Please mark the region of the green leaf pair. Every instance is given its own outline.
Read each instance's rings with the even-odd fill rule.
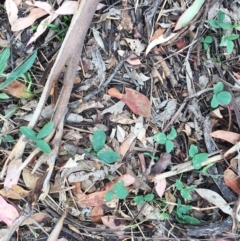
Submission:
[[[178,199],[177,211],[176,215],[176,219],[179,223],[184,224],[191,224],[196,225],[200,224],[200,221],[196,218],[189,215],[188,216],[189,211],[193,208],[191,206],[187,205],[182,205],[180,199]]]
[[[128,190],[124,185],[124,181],[118,181],[114,186],[113,190],[107,192],[105,196],[105,201],[108,202],[112,201],[112,200],[115,194],[119,199],[124,199],[126,198],[128,194]]]
[[[191,193],[196,187],[196,185],[194,185],[190,186],[186,188],[185,189],[183,184],[178,178],[176,181],[176,186],[177,190],[179,190],[181,194],[182,197],[187,200],[191,200],[192,199],[191,194]]]
[[[171,127],[171,130],[169,134],[167,135],[163,133],[159,133],[154,135],[153,140],[160,144],[165,145],[166,151],[168,153],[169,153],[173,150],[174,146],[173,141],[177,136],[177,132],[176,132],[175,128]]]
[[[115,162],[121,157],[117,153],[113,151],[109,151],[101,150],[104,146],[106,141],[106,135],[104,131],[99,129],[100,130],[96,130],[93,134],[92,141],[93,148],[96,153],[97,157],[104,162],[110,164]]]
[[[203,37],[201,41],[202,41],[204,48],[205,51],[208,51],[209,50],[209,46],[213,41],[213,40],[212,36],[206,36],[205,38]]]
[[[218,104],[226,106],[230,104],[232,100],[232,98],[231,94],[227,91],[223,91],[224,86],[222,82],[218,82],[214,87],[213,97],[211,101],[211,106],[212,108],[216,108],[220,105]]]
[[[136,205],[142,205],[146,202],[149,202],[153,200],[154,199],[154,195],[152,194],[148,194],[144,196],[142,195],[141,195],[134,197],[134,202],[135,200]]]
[[[201,168],[202,164],[202,162],[203,162],[208,159],[208,154],[206,153],[198,153],[198,147],[192,144],[191,143],[189,151],[189,155],[192,159],[193,167],[197,170]]]
[[[231,54],[233,50],[234,46],[234,44],[233,40],[235,40],[239,38],[239,35],[237,34],[234,34],[230,35],[226,35],[222,36],[221,42],[219,46],[222,46],[227,48],[228,53],[230,53]]]
[[[51,151],[51,149],[47,142],[46,142],[42,139],[44,138],[50,134],[54,129],[54,123],[52,122],[50,122],[43,126],[43,127],[39,132],[38,134],[29,127],[25,126],[20,127],[20,129],[21,133],[25,135],[25,136],[36,144],[38,148],[44,152],[45,153],[49,154]]]

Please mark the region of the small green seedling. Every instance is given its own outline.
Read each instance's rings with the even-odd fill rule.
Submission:
[[[189,205],[183,205],[182,206],[181,201],[182,200],[178,199],[177,210],[176,215],[176,219],[179,223],[184,224],[192,224],[196,225],[200,224],[200,221],[196,218],[189,215],[188,216],[189,211],[193,208]]]
[[[168,153],[169,153],[173,150],[174,146],[173,141],[177,136],[177,132],[176,132],[175,128],[172,127],[170,133],[167,135],[163,133],[159,133],[155,135],[154,134],[153,140],[160,144],[165,145],[166,151]]]
[[[196,185],[192,185],[188,187],[185,188],[182,182],[178,179],[176,181],[176,186],[177,190],[181,191],[180,192],[182,197],[187,200],[191,200],[192,199],[191,194],[191,193],[196,187]]]
[[[221,11],[218,11],[217,15],[216,20],[212,19],[209,21],[209,23],[212,27],[217,29],[221,28],[225,30],[226,30],[230,29],[234,27],[234,25],[229,22],[224,22],[225,17],[225,13]]]
[[[152,194],[149,194],[145,195],[141,195],[134,197],[134,202],[135,200],[136,205],[142,205],[146,202],[150,202],[154,199],[154,195]]]
[[[118,181],[114,186],[113,190],[108,191],[105,196],[105,201],[108,202],[112,201],[112,200],[115,194],[117,197],[117,198],[121,199],[125,199],[126,198],[128,194],[128,190],[124,185],[124,181]]]
[[[92,141],[93,149],[93,153],[92,151],[91,154],[96,155],[98,158],[99,159],[106,163],[110,164],[115,162],[120,158],[119,154],[113,151],[110,151],[102,150],[105,144],[106,140],[106,135],[104,131],[99,129],[93,133]],[[91,151],[91,149],[89,150]]]
[[[36,144],[38,148],[44,152],[45,153],[49,154],[51,151],[51,149],[47,142],[43,140],[43,139],[51,133],[54,129],[54,123],[52,122],[50,122],[43,126],[43,127],[39,132],[38,134],[29,127],[25,126],[20,127],[20,129],[21,133],[25,135],[25,136]]]
[[[222,36],[221,42],[219,46],[223,46],[227,48],[228,53],[230,53],[231,54],[234,48],[234,44],[233,40],[235,40],[239,38],[239,35],[237,34],[233,34],[231,35],[226,35]]]
[[[202,162],[206,161],[208,157],[208,154],[206,153],[198,153],[198,149],[196,145],[191,144],[190,147],[189,151],[189,155],[192,159],[193,167],[197,170],[201,168],[202,164]]]
[[[202,41],[204,48],[205,51],[208,51],[209,50],[209,46],[213,41],[213,40],[212,36],[206,36],[205,38],[203,37],[201,41]]]
[[[220,105],[222,105],[226,106],[230,104],[232,100],[232,98],[231,94],[227,91],[223,91],[224,86],[222,82],[218,82],[214,87],[213,97],[211,101],[211,106],[212,108],[216,108]]]

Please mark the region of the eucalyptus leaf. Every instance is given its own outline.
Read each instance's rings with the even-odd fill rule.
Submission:
[[[106,163],[110,164],[115,162],[120,158],[119,154],[115,153],[117,152],[109,151],[99,151],[97,154],[97,156],[98,158]]]
[[[34,132],[31,128],[26,126],[22,126],[21,128],[20,126],[20,130],[22,134],[23,134],[29,139],[33,141],[36,141],[36,132]]]
[[[36,144],[39,149],[45,153],[50,154],[51,153],[51,149],[48,143],[41,139],[40,140],[36,140]]]
[[[38,133],[36,138],[38,139],[42,139],[49,135],[54,129],[54,123],[52,122],[50,122],[45,125],[43,127],[39,132],[40,133]]]
[[[3,93],[0,93],[0,99],[9,99],[10,98],[7,94]]]
[[[99,129],[97,130],[93,133],[92,141],[93,149],[97,152],[101,150],[104,146],[106,141],[106,135],[104,131]]]
[[[5,81],[0,86],[0,90],[4,89],[6,87],[11,83],[18,78],[23,74],[29,70],[32,66],[37,56],[37,51],[36,51],[31,55],[19,66],[11,73],[9,75]]]

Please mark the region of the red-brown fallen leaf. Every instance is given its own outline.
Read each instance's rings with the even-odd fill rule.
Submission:
[[[228,187],[229,187],[235,192],[238,194],[240,194],[240,177],[230,169],[227,169],[224,173],[224,181]]]
[[[6,89],[4,89],[4,91],[2,92],[4,92],[18,98],[24,98],[29,99],[33,97],[33,94],[32,94],[28,91],[26,86],[24,84],[17,80],[15,80],[15,81],[8,85]]]
[[[151,114],[151,105],[149,100],[146,96],[142,94],[137,92],[136,90],[128,88],[125,88],[126,92],[125,94],[121,94],[116,88],[112,88],[108,90],[108,94],[121,100],[136,114],[147,118],[149,119]]]
[[[153,167],[151,171],[151,174],[155,175],[159,174],[167,168],[167,167],[171,162],[171,154],[167,153],[163,153],[165,154],[162,154],[159,160]]]
[[[215,138],[219,138],[223,140],[227,141],[233,144],[236,144],[240,139],[240,134],[232,132],[220,130],[210,133],[211,136]]]

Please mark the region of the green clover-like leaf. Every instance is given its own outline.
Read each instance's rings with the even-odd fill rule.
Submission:
[[[189,190],[185,189],[183,189],[180,191],[183,198],[187,200],[191,200],[192,198]]]
[[[219,103],[217,99],[216,94],[214,94],[211,101],[211,107],[213,108],[217,108],[219,105]]]
[[[223,22],[218,25],[223,29],[227,30],[233,28],[233,25],[229,22]]]
[[[120,199],[125,199],[128,195],[128,189],[125,187],[123,187],[123,188],[119,190],[116,192],[115,191],[116,196]]]
[[[231,34],[233,35],[229,35],[228,34],[227,39],[232,41],[237,39],[238,37],[239,39],[239,34]]]
[[[170,140],[174,140],[177,136],[177,130],[176,132],[175,128],[171,127],[171,131],[170,132],[167,136],[167,139]]]
[[[48,143],[41,139],[37,140],[36,139],[36,144],[39,149],[45,153],[50,154],[51,152],[51,148]]]
[[[224,21],[225,17],[225,13],[220,10],[219,12],[218,10],[217,18],[219,23],[222,23]]]
[[[99,151],[97,154],[97,156],[98,158],[106,163],[110,164],[115,162],[120,158],[119,154],[115,153],[117,152],[111,151]]]
[[[31,128],[26,126],[22,126],[21,128],[20,126],[20,130],[22,134],[23,134],[29,139],[33,141],[37,140],[36,139],[36,132],[34,132]]]
[[[174,146],[173,142],[171,140],[167,140],[165,145],[166,147],[166,152],[169,153],[173,150]]]
[[[224,86],[222,82],[218,82],[214,87],[214,92],[213,90],[214,94],[217,94],[221,92],[222,91],[223,91]]]
[[[227,51],[230,55],[231,54],[234,48],[234,44],[233,41],[229,40],[227,42],[226,48],[227,46]]]
[[[213,19],[209,21],[209,24],[214,28],[218,29],[219,27],[219,23],[215,20]]]
[[[201,168],[202,164],[202,162],[206,161],[208,158],[208,154],[206,153],[201,153],[196,155],[195,155],[193,159],[192,158],[192,162],[195,170],[196,169],[197,170]]]
[[[225,91],[221,91],[223,92],[218,93],[216,96],[217,101],[222,105],[226,105],[225,106],[230,104],[232,100],[232,96],[229,92]]]
[[[211,36],[206,36],[204,40],[204,42],[209,44],[213,42],[213,37]]]
[[[144,199],[143,195],[138,196],[134,197],[134,202],[135,200],[136,205],[143,205],[144,203]]]
[[[37,137],[35,138],[39,139],[42,139],[49,135],[54,129],[54,123],[52,122],[48,122],[50,123],[45,124],[38,134],[37,133]]]
[[[152,201],[154,199],[154,195],[152,194],[148,194],[144,196],[144,200],[148,202]]]
[[[179,189],[179,191],[183,189],[184,187],[182,182],[178,179],[176,181],[176,187],[178,191]]]
[[[191,144],[189,150],[189,156],[192,158],[198,153],[198,149],[196,145]]]
[[[160,133],[156,134],[153,136],[153,140],[160,144],[165,144],[167,140],[167,138],[165,134],[163,133]]]
[[[100,129],[99,129],[95,131],[93,135],[92,140],[93,147],[96,152],[100,151],[104,146],[106,141],[106,135],[104,131]]]
[[[106,203],[107,202],[113,201],[112,200],[115,194],[113,191],[108,191],[105,195],[104,200],[105,198]]]

